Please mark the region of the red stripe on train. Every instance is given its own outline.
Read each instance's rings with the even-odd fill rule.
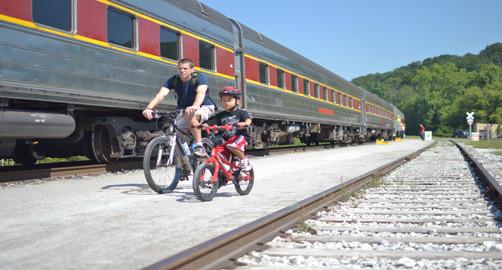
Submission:
[[[328,115],[330,116],[335,115],[335,111],[331,110],[332,109],[322,108],[318,108],[318,112],[324,115]]]

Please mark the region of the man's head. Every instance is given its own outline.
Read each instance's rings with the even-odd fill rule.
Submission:
[[[233,86],[227,86],[219,90],[220,101],[222,106],[225,110],[232,110],[236,108],[236,107],[240,102],[240,98],[242,94],[241,90],[238,89]]]
[[[190,80],[191,77],[193,72],[195,72],[193,60],[186,58],[184,58],[178,61],[177,69],[178,75],[182,81],[186,82],[186,81]]]

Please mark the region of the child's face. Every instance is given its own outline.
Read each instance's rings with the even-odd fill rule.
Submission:
[[[220,99],[222,107],[226,110],[229,110],[235,107],[238,103],[237,99],[232,96],[224,95],[220,97]]]

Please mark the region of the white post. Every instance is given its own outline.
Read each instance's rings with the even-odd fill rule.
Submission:
[[[469,126],[469,139],[472,139],[472,125],[474,121],[474,112],[466,112],[467,117],[466,118],[467,122]]]

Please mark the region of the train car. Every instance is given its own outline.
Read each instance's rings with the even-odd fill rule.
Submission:
[[[373,129],[380,134],[392,133],[393,106],[383,100],[248,27],[210,8],[198,1],[164,0],[20,0],[0,2],[0,117],[0,158],[13,158],[17,163],[30,164],[46,156],[60,156],[85,155],[99,162],[108,162],[119,158],[141,156],[148,141],[158,135],[155,124],[142,118],[141,111],[167,78],[175,74],[177,59],[193,58],[197,70],[208,76],[210,93],[216,101],[216,90],[226,85],[235,84],[245,92],[242,103],[254,116],[254,125],[251,131],[253,147],[264,147],[281,143],[289,143],[296,137],[309,144],[323,141],[338,142],[359,142],[370,139]],[[175,98],[171,95],[159,108],[169,109],[175,106]]]
[[[372,137],[380,137],[384,139],[392,138],[392,135],[395,131],[394,110],[395,106],[387,102],[381,98],[371,92],[367,91],[365,97],[365,102],[366,126],[370,129],[370,133]]]

